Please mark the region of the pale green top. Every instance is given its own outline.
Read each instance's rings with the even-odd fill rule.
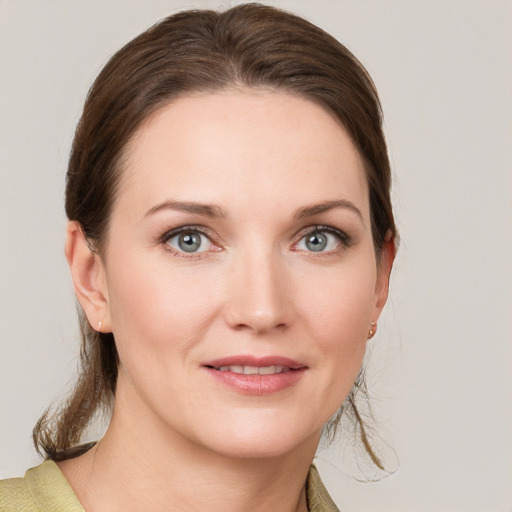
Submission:
[[[66,479],[56,464],[49,460],[27,471],[24,478],[14,478],[0,481],[0,512],[86,512],[83,508]],[[316,467],[312,465],[308,474],[307,483],[307,499],[310,512],[340,512],[330,497],[321,480]]]

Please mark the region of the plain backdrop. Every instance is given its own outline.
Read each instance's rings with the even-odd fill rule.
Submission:
[[[353,479],[337,446],[319,454],[317,464],[333,497],[343,511],[419,511],[512,512],[512,270],[512,98],[512,2],[505,0],[315,0],[285,0],[267,2],[301,14],[330,32],[351,49],[370,71],[380,91],[394,176],[394,203],[402,241],[393,275],[391,299],[374,341],[368,372],[380,435],[393,447],[398,459],[398,471],[376,483],[361,483]],[[65,218],[63,207],[64,176],[72,137],[88,87],[110,55],[127,41],[165,15],[191,7],[225,7],[238,2],[148,0],[0,0],[0,477],[20,475],[39,460],[31,446],[31,429],[44,408],[66,390],[75,370],[78,347],[74,296],[63,253]]]

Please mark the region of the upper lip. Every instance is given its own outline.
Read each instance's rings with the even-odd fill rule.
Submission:
[[[279,366],[287,367],[291,369],[299,369],[306,368],[307,366],[293,359],[281,356],[272,356],[272,355],[261,357],[249,355],[235,355],[204,362],[201,366],[218,368],[226,366],[233,366],[237,365],[244,366],[260,367]]]

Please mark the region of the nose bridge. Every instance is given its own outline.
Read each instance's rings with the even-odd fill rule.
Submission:
[[[284,327],[289,321],[289,310],[286,298],[286,273],[282,259],[275,249],[257,244],[253,244],[241,251],[233,259],[228,288],[228,294],[226,307],[227,321],[234,328],[246,328],[255,332],[264,332],[277,327]]]

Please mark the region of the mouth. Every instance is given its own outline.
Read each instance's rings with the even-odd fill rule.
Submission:
[[[306,365],[288,358],[271,356],[260,358],[249,356],[234,356],[204,363],[202,367],[217,381],[233,390],[246,394],[259,395],[265,395],[282,391],[296,384],[303,376],[308,368]]]
[[[238,374],[247,375],[271,375],[293,371],[293,369],[285,366],[279,365],[264,366],[260,367],[254,366],[232,365],[227,366],[222,366],[218,367],[210,366],[206,366],[218,371],[225,372],[230,372]]]

